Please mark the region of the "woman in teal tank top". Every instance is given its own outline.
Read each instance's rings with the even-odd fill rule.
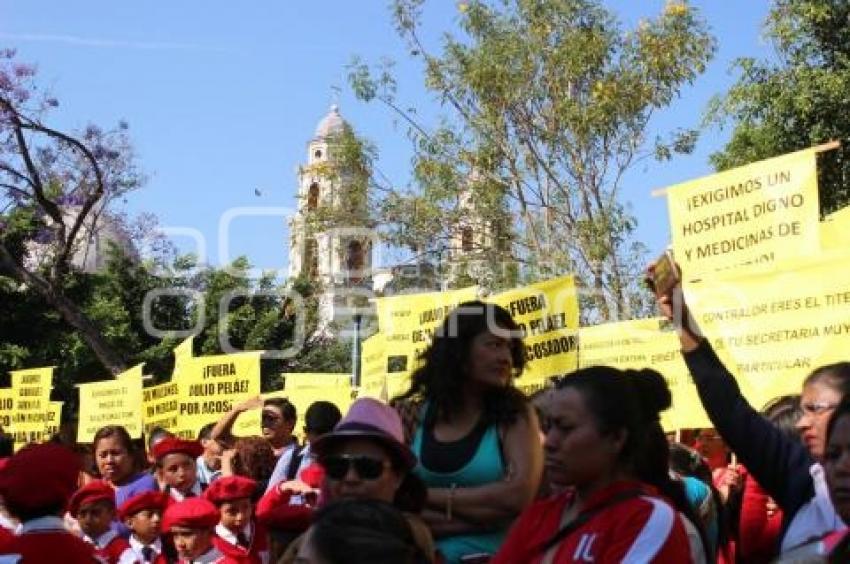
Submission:
[[[513,379],[521,373],[526,358],[519,329],[507,311],[498,306],[477,301],[462,304],[448,315],[423,357],[424,364],[413,373],[411,388],[394,402],[407,422],[408,439],[419,462],[414,471],[428,486],[428,502],[423,517],[428,524],[447,563],[459,563],[475,555],[491,555],[497,552],[513,520],[533,499],[542,475],[542,453],[535,414],[522,393],[513,386]]]

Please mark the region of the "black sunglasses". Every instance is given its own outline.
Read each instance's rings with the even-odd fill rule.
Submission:
[[[342,480],[346,475],[352,466],[359,477],[365,480],[374,480],[379,478],[383,474],[385,467],[389,465],[389,461],[364,455],[333,455],[325,457],[321,460],[321,464],[324,468],[327,476],[332,479],[337,480]]]

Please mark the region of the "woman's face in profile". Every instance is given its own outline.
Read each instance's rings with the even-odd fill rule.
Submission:
[[[506,337],[497,335],[489,331],[484,331],[478,335],[471,341],[467,364],[467,373],[470,381],[480,385],[498,387],[503,387],[509,385],[511,379],[513,366],[513,358],[511,352],[511,340]]]

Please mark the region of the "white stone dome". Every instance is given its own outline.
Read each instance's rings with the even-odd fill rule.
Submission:
[[[334,134],[342,133],[348,125],[347,124],[340,114],[338,106],[335,104],[330,107],[328,114],[323,117],[317,126],[315,133],[315,138],[324,138]]]

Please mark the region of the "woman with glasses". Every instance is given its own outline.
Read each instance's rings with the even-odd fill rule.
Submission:
[[[311,446],[324,473],[320,492],[291,492],[305,495],[318,493],[318,506],[342,500],[375,500],[393,504],[405,514],[416,544],[429,563],[433,562],[435,555],[434,543],[428,528],[417,515],[423,507],[426,493],[424,486],[410,471],[416,466],[416,458],[411,450],[404,444],[401,420],[394,409],[373,398],[361,398],[352,403],[346,416],[340,420],[333,431],[322,436]],[[282,564],[294,562],[304,536],[291,543],[280,562]],[[286,488],[288,483],[282,482],[277,488]],[[274,490],[265,496],[275,495]]]
[[[447,563],[483,561],[498,550],[511,523],[536,495],[542,475],[542,451],[536,415],[526,398],[512,383],[525,367],[525,352],[519,328],[506,310],[496,305],[475,301],[461,304],[446,317],[423,356],[424,364],[413,373],[410,389],[393,403],[407,421],[408,439],[420,463],[414,472],[428,485],[427,507],[423,514]]]
[[[748,471],[782,510],[783,518],[780,552],[784,552],[809,540],[845,526],[829,498],[822,465],[826,441],[826,428],[831,414],[850,389],[850,363],[840,363],[819,367],[807,376],[803,383],[800,401],[801,416],[796,426],[803,441],[790,437],[755,410],[744,398],[735,379],[721,362],[690,316],[686,306],[681,299],[681,309],[674,317],[672,292],[680,292],[678,287],[657,299],[663,315],[676,324],[684,357],[705,409],[715,428]]]

